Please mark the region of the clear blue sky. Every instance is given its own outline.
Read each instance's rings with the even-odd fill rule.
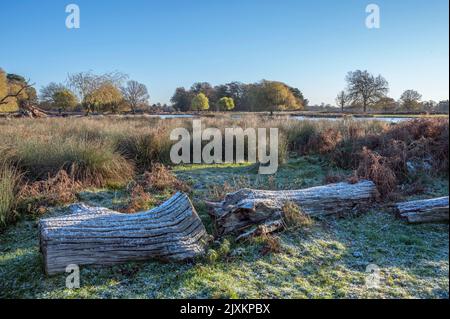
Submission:
[[[189,87],[195,81],[208,81],[214,85],[231,81],[254,82],[262,79],[279,80],[299,88],[312,103],[333,103],[337,92],[345,87],[345,74],[350,70],[366,69],[375,74],[382,74],[390,83],[390,95],[397,99],[404,89],[417,89],[425,99],[447,99],[449,95],[449,0],[308,0],[149,0],[0,0],[0,66],[10,73],[17,73],[29,78],[40,87],[52,81],[63,82],[69,72],[86,71],[103,72],[115,70],[122,71],[148,86],[152,102],[168,102],[176,87],[181,86]],[[81,10],[81,29],[71,31],[65,27],[65,6],[70,3],[77,3]],[[370,3],[377,3],[381,10],[381,29],[367,29],[365,25],[365,6]]]

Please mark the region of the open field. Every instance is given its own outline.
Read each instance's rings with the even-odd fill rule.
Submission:
[[[281,166],[275,175],[259,176],[257,164],[171,165],[169,155],[172,142],[167,138],[174,127],[192,128],[191,119],[122,118],[34,119],[0,120],[0,133],[4,142],[0,146],[0,175],[5,183],[0,183],[0,189],[6,196],[0,198],[0,297],[17,298],[238,298],[448,298],[449,283],[448,224],[409,225],[395,217],[388,204],[401,200],[448,196],[448,119],[421,119],[395,124],[379,121],[301,121],[247,116],[239,119],[223,118],[203,118],[203,125],[210,127],[278,127],[280,131],[279,155]],[[311,224],[277,233],[271,238],[259,237],[236,244],[231,237],[212,244],[206,256],[190,263],[168,264],[153,261],[126,264],[102,269],[91,267],[81,268],[81,289],[65,289],[65,275],[46,277],[43,272],[43,262],[38,250],[37,221],[43,217],[65,214],[64,205],[79,201],[128,213],[134,213],[157,205],[179,190],[189,193],[209,233],[215,233],[204,201],[222,198],[228,192],[244,187],[278,190],[304,188],[344,180],[350,178],[367,178],[376,182],[380,195],[377,205],[360,215],[340,218],[314,219]],[[378,289],[365,286],[366,268],[370,263],[380,267],[381,281]]]

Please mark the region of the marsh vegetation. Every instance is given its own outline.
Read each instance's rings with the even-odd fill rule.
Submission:
[[[276,174],[264,176],[258,174],[258,164],[236,163],[205,165],[171,165],[169,154],[172,143],[168,136],[174,127],[192,128],[192,119],[161,119],[135,116],[129,117],[20,119],[0,120],[0,130],[3,142],[0,146],[0,214],[1,220],[0,247],[0,293],[2,297],[87,298],[136,297],[141,298],[182,297],[275,297],[298,298],[419,297],[448,298],[448,224],[409,226],[392,214],[388,204],[401,199],[422,198],[448,195],[448,119],[417,119],[396,124],[380,121],[356,121],[349,119],[341,121],[302,121],[243,115],[240,119],[228,117],[203,118],[204,125],[210,127],[278,127],[280,131],[279,153],[281,166]],[[374,180],[379,193],[378,204],[363,214],[349,218],[314,219],[302,218],[298,220],[288,213],[290,227],[282,233],[258,237],[242,243],[226,238],[212,244],[205,257],[193,263],[167,264],[152,261],[115,266],[108,269],[82,268],[82,289],[72,290],[64,288],[64,275],[45,278],[38,249],[36,223],[40,218],[66,213],[64,205],[80,201],[130,214],[154,207],[178,191],[188,192],[209,233],[215,235],[205,200],[221,200],[226,193],[245,187],[277,190],[309,187],[346,180],[353,181],[363,178]],[[367,264],[376,264],[381,268],[382,283],[379,289],[368,289],[364,283]],[[299,209],[288,205],[284,208],[289,212]]]

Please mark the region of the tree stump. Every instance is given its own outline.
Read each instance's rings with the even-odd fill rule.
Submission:
[[[44,258],[46,273],[50,275],[65,271],[68,264],[106,266],[131,261],[147,260],[152,258],[165,261],[181,261],[191,259],[204,253],[208,238],[205,228],[187,195],[178,193],[161,205],[149,211],[135,214],[125,214],[99,207],[92,207],[82,204],[76,204],[69,207],[71,214],[64,216],[45,219],[41,220],[39,224],[40,247]]]
[[[396,209],[398,214],[401,218],[406,219],[408,223],[420,223],[443,222],[448,222],[449,218],[449,197],[448,196],[444,197],[436,198],[431,199],[419,200],[404,202],[396,204]]]

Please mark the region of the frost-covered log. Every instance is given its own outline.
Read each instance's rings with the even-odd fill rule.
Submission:
[[[419,200],[404,202],[396,204],[397,212],[400,217],[406,219],[410,223],[419,223],[440,222],[444,222],[449,220],[449,197],[447,196],[445,197],[435,198],[431,199]]]
[[[344,183],[339,183],[299,190],[268,191],[264,190],[242,189],[236,192],[228,194],[222,202],[216,203],[207,203],[214,209],[211,213],[215,222],[216,228],[219,235],[225,235],[231,233],[241,233],[253,225],[264,225],[269,229],[275,229],[274,225],[282,225],[276,221],[282,220],[282,208],[285,203],[292,202],[299,206],[302,212],[308,215],[313,216],[340,215],[358,211],[366,207],[370,204],[375,197],[377,192],[375,184],[370,181],[364,180],[354,184]]]
[[[46,271],[49,275],[64,271],[69,264],[84,265],[110,265],[130,261],[146,260],[151,258],[167,261],[181,261],[193,258],[204,253],[205,246],[208,238],[205,228],[187,195],[178,193],[161,205],[149,211],[135,214],[123,214],[105,208],[93,207],[82,204],[77,204],[70,206],[71,214],[64,216],[40,220],[39,226],[40,246],[44,258]]]

